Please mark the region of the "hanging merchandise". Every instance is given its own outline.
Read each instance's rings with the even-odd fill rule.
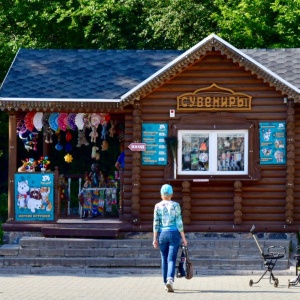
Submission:
[[[33,123],[35,128],[39,131],[41,131],[43,127],[43,123],[42,121],[43,117],[43,113],[42,112],[39,112],[35,113],[35,114],[33,118]]]
[[[55,149],[59,151],[61,151],[63,149],[63,145],[61,143],[61,137],[60,130],[57,130],[56,133],[58,142],[57,143],[55,146]]]
[[[72,139],[72,135],[70,131],[68,130],[67,129],[66,136],[66,143],[67,141],[66,146],[66,152],[70,152],[72,150],[72,146],[70,142]]]
[[[42,124],[44,129],[45,143],[51,143],[53,142],[52,137],[53,133],[54,133],[49,124],[50,113],[44,113],[43,116],[42,120]]]
[[[101,216],[103,214],[104,210],[105,194],[105,190],[103,189],[101,189],[100,192],[98,206],[98,212]]]
[[[24,134],[27,130],[26,126],[25,125],[24,118],[20,117],[22,118],[17,119],[16,132],[16,134],[20,136],[20,135]]]
[[[86,138],[85,131],[86,130],[84,126],[82,130],[78,130],[78,138],[77,147],[81,147],[81,145],[83,145],[88,146],[89,144],[89,143]]]
[[[105,198],[106,202],[105,200],[106,204],[105,202],[106,212],[108,212],[108,213],[112,212],[112,202],[111,193],[111,189],[107,189],[106,192],[106,200]]]
[[[101,138],[101,139],[105,140],[108,133],[107,132],[107,123],[108,123],[110,119],[110,115],[108,114],[101,113],[100,116],[101,118],[100,123],[102,127]]]
[[[60,113],[58,117],[58,125],[61,130],[66,131],[68,124],[68,114],[66,113]]]
[[[55,132],[59,129],[58,122],[59,113],[55,112],[53,114],[52,112],[49,118],[49,125],[54,132]]]
[[[73,159],[72,154],[71,156],[68,152],[68,154],[64,156],[64,158],[67,163],[71,163]]]
[[[75,125],[77,126],[78,130],[83,130],[84,126],[84,120],[83,122],[84,113],[77,113],[75,119]]]
[[[90,128],[91,126],[90,118],[90,114],[84,114],[83,117],[84,126],[87,128]]]
[[[96,143],[96,140],[98,136],[97,127],[93,126],[92,127],[91,126],[92,130],[90,134],[89,135],[91,138],[91,143]]]
[[[35,114],[35,112],[28,112],[25,117],[24,119],[25,125],[27,129],[28,130],[32,132],[34,129],[33,119]]]
[[[76,113],[70,113],[68,116],[68,128],[74,131],[76,130],[75,117],[76,119]]]
[[[116,126],[117,122],[112,120],[110,120],[110,124],[109,135],[110,137],[114,137],[114,136],[116,133]]]
[[[100,115],[96,113],[92,113],[90,117],[90,121],[91,125],[97,129],[100,123],[101,117]]]

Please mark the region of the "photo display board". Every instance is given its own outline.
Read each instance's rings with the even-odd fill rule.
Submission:
[[[260,138],[260,164],[286,164],[286,122],[262,122],[259,124]]]

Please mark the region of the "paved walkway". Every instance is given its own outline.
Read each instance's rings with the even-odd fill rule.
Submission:
[[[275,300],[279,299],[292,300],[300,299],[300,285],[288,287],[288,279],[292,279],[295,276],[281,275],[275,274],[279,280],[279,284],[277,288],[270,284],[267,277],[251,287],[249,285],[250,278],[255,281],[259,279],[260,275],[256,274],[251,276],[247,275],[197,275],[191,280],[183,278],[176,278],[174,286],[176,292],[172,293],[165,292],[160,274],[133,274],[119,273],[114,274],[110,273],[98,272],[93,274],[79,273],[81,272],[72,273],[71,269],[70,271],[61,274],[53,272],[46,274],[29,274],[10,272],[6,273],[0,272],[0,299],[3,300],[72,300],[93,300],[97,299],[106,300],[125,300],[172,299],[186,299],[190,300],[194,299],[217,300]]]

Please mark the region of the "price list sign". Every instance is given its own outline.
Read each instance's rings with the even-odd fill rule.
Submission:
[[[260,125],[260,164],[286,164],[286,122],[261,122]]]
[[[146,144],[146,151],[142,151],[142,165],[167,165],[167,147],[165,139],[168,135],[168,124],[162,123],[164,124],[150,123],[142,123],[142,142]]]

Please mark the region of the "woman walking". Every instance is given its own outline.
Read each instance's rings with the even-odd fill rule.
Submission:
[[[180,244],[180,237],[184,245],[187,246],[187,241],[184,232],[180,205],[176,202],[172,201],[173,191],[172,186],[168,184],[164,184],[161,188],[161,195],[162,201],[156,204],[154,209],[153,232],[154,232],[153,241],[153,246],[160,249],[162,264],[162,272],[165,289],[169,292],[174,292],[173,284],[174,280],[176,264],[177,254]]]

